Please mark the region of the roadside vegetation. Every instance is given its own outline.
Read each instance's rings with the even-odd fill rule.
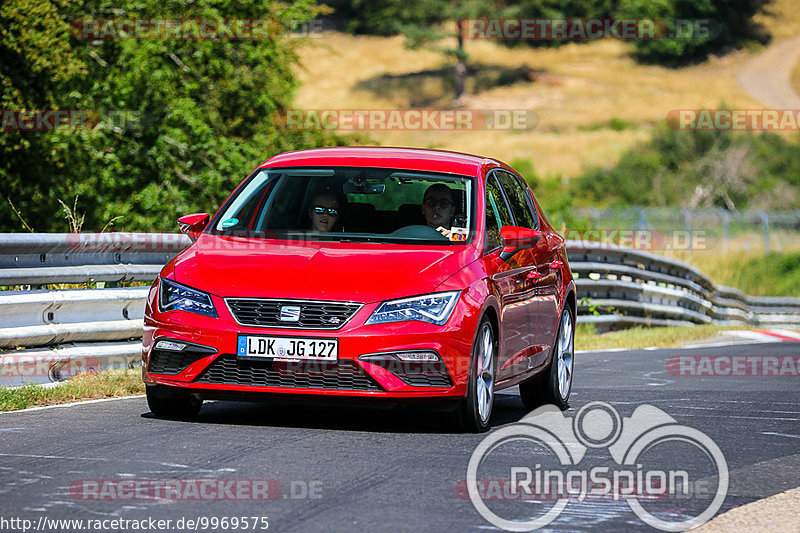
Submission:
[[[53,386],[44,386],[33,384],[29,384],[19,387],[0,387],[0,411],[12,411],[30,407],[60,404],[77,401],[127,396],[144,394],[144,386],[141,375],[141,368],[122,370],[109,370],[96,373],[86,373],[77,375],[66,381]]]
[[[710,325],[701,325],[686,327],[664,327],[652,328],[638,327],[598,334],[592,324],[581,324],[579,319],[575,335],[575,350],[625,349],[639,349],[651,347],[662,348],[676,347],[716,337],[728,330],[741,329],[734,327]]]
[[[720,261],[720,267],[716,272],[716,278],[712,278],[717,283],[735,287],[747,294],[761,296],[787,296],[796,297],[800,296],[800,251],[795,251],[781,253],[755,254],[738,254],[739,258],[729,257],[724,267]]]
[[[61,226],[53,214],[60,210],[59,200],[79,195],[85,210],[84,230],[99,230],[107,221],[119,216],[115,229],[149,230],[174,228],[176,214],[212,210],[249,171],[269,156],[287,150],[353,142],[332,132],[280,130],[274,116],[290,106],[298,82],[292,70],[303,39],[290,38],[288,29],[318,16],[324,9],[311,0],[249,4],[227,0],[201,0],[188,4],[176,0],[106,1],[7,0],[0,5],[0,108],[3,112],[3,126],[0,130],[0,198],[4,204],[10,199],[37,232],[53,231]],[[80,19],[271,19],[287,30],[271,39],[118,39],[96,40],[81,37]],[[20,131],[16,114],[25,110],[75,110],[75,122],[58,127],[45,122],[38,131]],[[0,206],[0,231],[19,231],[23,227],[8,205]]]

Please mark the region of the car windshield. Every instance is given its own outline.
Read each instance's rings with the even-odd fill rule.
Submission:
[[[355,167],[315,167],[311,168],[272,168],[260,169],[252,175],[236,195],[230,199],[209,226],[209,233],[256,238],[295,240],[328,240],[350,242],[412,242],[416,244],[462,245],[470,241],[474,231],[474,179],[465,176],[408,170]]]

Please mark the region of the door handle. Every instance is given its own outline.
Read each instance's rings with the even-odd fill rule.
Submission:
[[[527,274],[526,279],[531,280],[535,280],[540,278],[541,274],[538,270],[534,269],[535,270],[532,270]]]
[[[550,268],[554,270],[559,269],[563,267],[563,262],[559,260],[554,260],[554,261],[550,263]]]

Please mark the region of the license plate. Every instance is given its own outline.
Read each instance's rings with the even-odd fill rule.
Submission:
[[[336,361],[338,357],[338,339],[285,337],[249,336],[238,336],[237,354],[238,358],[251,358],[285,360],[303,360]]]

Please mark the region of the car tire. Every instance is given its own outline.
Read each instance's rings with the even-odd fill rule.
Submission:
[[[493,407],[496,377],[497,351],[497,342],[492,324],[488,318],[484,317],[481,322],[474,341],[470,360],[469,377],[467,385],[467,396],[462,402],[456,414],[460,431],[478,433],[488,430]]]
[[[553,348],[553,355],[549,367],[533,378],[519,385],[520,397],[526,409],[531,410],[545,404],[553,404],[562,409],[567,408],[572,385],[574,366],[574,318],[569,308],[565,307],[561,314],[558,328]]]
[[[171,391],[165,391],[161,387],[153,386],[147,386],[146,391],[147,403],[153,415],[160,417],[175,418],[193,418],[198,414],[202,406],[203,401],[188,393]]]

